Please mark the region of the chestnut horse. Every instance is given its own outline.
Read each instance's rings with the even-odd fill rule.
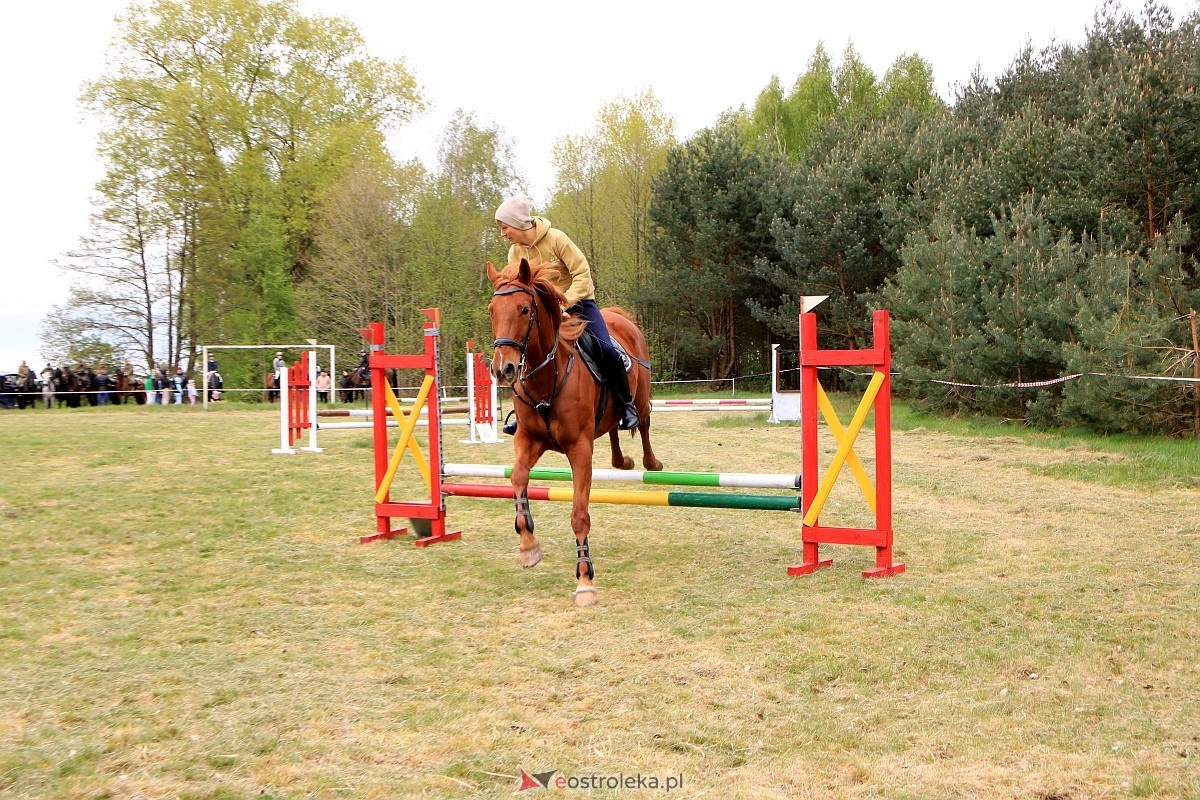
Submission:
[[[589,549],[590,514],[589,501],[592,478],[594,439],[609,434],[613,467],[631,470],[634,459],[622,454],[617,426],[624,410],[592,376],[579,355],[576,344],[585,331],[587,321],[574,317],[563,319],[563,294],[524,259],[497,272],[489,261],[486,269],[495,291],[488,307],[494,338],[491,370],[497,381],[512,387],[518,424],[514,440],[515,460],[510,474],[516,510],[515,527],[520,539],[519,556],[522,567],[534,567],[543,556],[535,535],[528,493],[529,472],[548,449],[564,453],[571,465],[573,490],[571,523],[576,539],[577,553],[575,603],[583,607],[596,603],[595,572]],[[650,402],[648,345],[643,334],[624,310],[612,307],[601,311],[613,339],[618,341],[635,363],[628,382],[640,420],[643,466],[648,470],[662,470],[662,464],[654,455],[649,436]]]

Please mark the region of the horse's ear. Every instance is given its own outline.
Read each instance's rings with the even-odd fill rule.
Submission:
[[[489,259],[486,263],[486,269],[487,275],[493,286],[497,285],[500,275],[499,271],[496,271],[491,261]]]
[[[526,258],[522,258],[520,264],[518,276],[521,284],[530,284],[532,280],[532,271],[529,263]]]

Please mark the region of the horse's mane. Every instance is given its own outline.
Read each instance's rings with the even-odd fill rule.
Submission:
[[[531,277],[530,286],[546,306],[547,311],[552,319],[560,319],[566,298],[553,282],[544,274],[548,268],[542,263],[530,264]],[[520,262],[516,262],[507,265],[500,273],[500,283],[520,284],[519,274]]]
[[[563,320],[562,313],[566,300],[565,296],[546,275],[548,268],[542,263],[530,264],[531,277],[530,286],[545,305],[549,317],[558,331],[560,341],[566,344],[574,344],[586,330],[588,323],[584,317],[572,316]],[[507,265],[499,274],[497,286],[507,283],[520,285],[520,261]],[[632,315],[621,308],[612,308],[615,312],[632,320]]]

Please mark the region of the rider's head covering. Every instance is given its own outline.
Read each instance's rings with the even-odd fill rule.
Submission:
[[[506,198],[497,209],[495,216],[496,221],[519,230],[527,230],[534,225],[530,214],[531,208],[529,199],[523,195],[519,194]]]

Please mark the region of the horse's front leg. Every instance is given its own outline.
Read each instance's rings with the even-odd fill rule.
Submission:
[[[592,470],[593,443],[585,437],[575,443],[566,454],[571,466],[573,489],[571,524],[576,539],[577,557],[576,573],[577,585],[574,595],[576,606],[589,606],[597,603],[597,591],[594,585],[595,571],[589,550],[590,516],[589,506]]]
[[[514,443],[516,456],[511,475],[511,483],[514,496],[516,516],[514,526],[519,538],[519,558],[521,566],[527,568],[537,565],[542,559],[542,551],[534,533],[534,525],[528,493],[529,474],[531,469],[545,451],[545,446],[523,435],[523,429],[519,427]]]

